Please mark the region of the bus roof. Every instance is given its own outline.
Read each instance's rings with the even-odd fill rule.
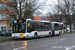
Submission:
[[[53,23],[64,24],[62,22],[50,22]]]
[[[41,20],[43,21],[37,21],[38,22],[48,22],[50,21],[45,21]],[[26,20],[29,21],[35,21],[37,20]]]
[[[64,23],[60,23],[58,24],[62,24]]]
[[[50,22],[53,23],[60,23],[58,22]]]

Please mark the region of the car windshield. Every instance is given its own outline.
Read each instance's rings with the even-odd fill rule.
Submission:
[[[26,24],[24,23],[25,24],[21,23],[16,23],[18,24],[14,24],[13,27],[13,33],[25,33],[26,28]]]

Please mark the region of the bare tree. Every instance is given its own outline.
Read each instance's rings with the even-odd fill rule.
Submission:
[[[44,14],[39,10],[38,10],[34,12],[34,16],[40,16]]]
[[[58,3],[58,7],[60,8],[58,8],[60,13],[62,13],[59,15],[63,16],[62,19],[62,21],[64,16],[66,24],[67,25],[69,25],[70,27],[70,33],[71,31],[71,25],[73,24],[73,17],[71,13],[72,9],[72,4],[71,0],[61,0],[60,3],[59,5]]]
[[[16,4],[15,8],[17,13],[17,19],[22,19],[22,12],[24,7],[23,6],[23,2],[25,2],[25,0],[15,0],[15,4]]]
[[[33,15],[36,10],[41,9],[39,3],[38,5],[39,1],[40,0],[16,0],[18,1],[14,3],[16,3],[16,7],[15,8],[17,9],[18,19],[27,19],[28,18],[33,19]]]
[[[53,11],[58,13],[56,13],[50,18],[54,21],[60,22],[65,21],[65,24],[70,26],[70,33],[71,31],[71,26],[73,23],[75,18],[74,17],[72,13],[74,13],[73,9],[74,11],[73,0],[58,0],[58,5],[56,5],[54,10],[56,11]]]
[[[29,18],[33,19],[33,15],[36,10],[41,9],[40,5],[38,5],[39,0],[27,0],[26,3],[24,11],[24,17],[23,15],[24,19]]]
[[[73,23],[73,17],[71,13],[72,9],[72,4],[71,0],[64,0],[61,2],[64,7],[66,9],[61,8],[59,9],[63,9],[62,13],[64,16],[66,24],[70,26],[70,33],[71,31],[71,26]],[[62,2],[63,2],[64,3],[62,3]]]
[[[49,21],[54,21],[59,22],[60,20],[58,14],[58,5],[55,5],[56,6],[51,9],[53,10],[49,9],[47,10],[49,11],[46,15],[50,16],[50,18],[51,20]],[[53,5],[49,5],[52,6],[53,6]]]

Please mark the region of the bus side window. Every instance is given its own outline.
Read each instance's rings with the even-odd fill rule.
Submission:
[[[34,22],[33,25],[33,29],[34,31],[38,29],[37,26],[37,22]]]
[[[38,27],[37,27],[39,32],[40,31],[43,30],[41,28],[41,24],[42,23],[38,22]]]
[[[43,21],[41,24],[41,27],[42,31],[45,31],[45,26],[44,28],[45,25]]]
[[[45,23],[45,31],[48,31],[49,29],[49,23]]]

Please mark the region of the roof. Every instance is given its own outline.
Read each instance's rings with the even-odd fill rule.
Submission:
[[[35,15],[34,20],[41,20],[40,16],[36,16]]]
[[[47,17],[41,17],[41,19],[47,20]]]

